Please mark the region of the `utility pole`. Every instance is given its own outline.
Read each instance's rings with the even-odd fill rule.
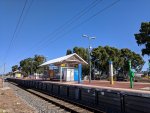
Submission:
[[[34,62],[32,58],[31,65],[31,75],[34,79],[34,75],[33,64]]]
[[[89,71],[90,69],[89,78],[89,83],[91,83],[91,50],[92,48],[90,42],[91,40],[97,38],[95,37],[89,37],[88,35],[84,35],[82,36],[88,38],[89,44]]]
[[[4,88],[4,81],[5,69],[5,62],[4,64],[4,70],[2,80],[2,88]]]
[[[149,65],[148,70],[148,76],[150,76],[150,58],[148,61],[148,67]]]
[[[30,65],[30,78],[34,77],[33,76],[32,74],[33,68],[32,70],[33,66],[33,60],[28,62],[32,63]]]

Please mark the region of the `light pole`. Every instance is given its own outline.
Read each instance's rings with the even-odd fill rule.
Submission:
[[[95,37],[91,37],[87,35],[82,35],[82,37],[84,37],[88,38],[89,44],[89,67],[90,71],[89,76],[89,83],[91,83],[91,49],[92,49],[90,41],[93,39],[97,38]]]

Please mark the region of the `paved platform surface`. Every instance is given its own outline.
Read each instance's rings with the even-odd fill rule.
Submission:
[[[61,82],[45,81],[42,82],[49,82],[59,84],[63,84],[75,86],[79,86],[92,88],[96,88],[105,89],[112,90],[123,91],[132,92],[141,93],[150,94],[150,89],[149,91],[150,87],[150,83],[144,83],[138,82],[134,82],[134,88],[131,89],[130,87],[130,83],[128,82],[117,82],[116,80],[112,86],[109,81],[101,80],[92,80],[92,81],[90,84],[89,81],[83,81],[81,82],[83,83],[79,84],[76,82]]]
[[[116,80],[112,86],[109,81],[103,81],[93,80],[90,84],[89,81],[83,81],[83,84],[87,85],[91,85],[100,86],[109,87],[120,88],[131,89],[130,86],[130,82],[117,82]],[[134,86],[133,89],[135,89],[139,90],[146,87],[150,87],[150,83],[144,83],[138,82],[134,82]]]

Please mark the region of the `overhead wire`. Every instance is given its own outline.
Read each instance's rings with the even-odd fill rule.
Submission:
[[[10,40],[10,42],[8,46],[8,49],[7,49],[5,54],[4,57],[3,61],[5,62],[5,59],[6,61],[10,50],[13,43],[14,38],[15,40],[15,35],[18,29],[19,25],[21,21],[21,19],[22,17],[27,4],[27,1],[29,0],[26,0],[22,9],[21,13],[19,17],[19,19],[16,26],[12,36]]]
[[[18,33],[17,31],[16,35],[17,33],[16,38],[17,36],[21,30],[22,27],[24,23],[25,19],[26,18],[28,13],[29,13],[29,11],[33,4],[34,0],[29,0],[31,1],[28,7],[27,9],[26,7],[26,11],[24,13],[24,17],[23,17],[19,27],[18,28]],[[29,2],[28,1],[28,3],[29,3]]]
[[[50,43],[52,44],[53,43],[57,40],[62,38],[70,32],[79,27],[83,24],[94,18],[96,16],[108,9],[112,7],[120,1],[121,0],[116,0],[116,1],[105,7],[99,11],[88,18],[82,22],[75,26],[70,29],[70,30],[58,37],[55,37],[55,39],[51,41],[51,42],[46,42],[48,43],[44,46],[43,46],[37,50],[37,51],[48,46],[49,44]]]
[[[39,41],[37,41],[39,42],[35,44],[29,49],[30,51],[36,48],[38,47],[36,46],[41,47],[39,46],[45,43],[49,40],[49,36],[53,36],[53,37],[58,35],[58,32],[62,31],[74,22],[76,22],[78,20],[92,9],[102,1],[104,0],[96,0],[91,3],[89,4],[91,5],[89,5],[83,9],[78,13],[75,15],[70,19],[66,22],[57,28],[52,32],[47,35]]]
[[[18,27],[18,32],[14,33],[16,34],[15,37],[16,38],[20,31],[22,26],[23,26],[25,19],[26,18],[29,11],[33,4],[34,0],[31,0],[30,4],[28,1],[29,5],[27,9],[25,7],[26,7],[25,5],[23,11],[24,9],[23,13],[24,12],[24,13],[25,14],[21,13],[22,15],[22,18],[21,16],[22,20],[22,22],[20,19],[20,23],[21,22]],[[27,5],[27,3],[25,4]],[[19,63],[18,61],[17,63]],[[26,9],[26,12],[25,10]],[[15,40],[14,39],[14,41],[15,41]],[[24,15],[24,17],[23,16]]]
[[[59,39],[60,39],[66,35],[73,30],[77,28],[83,24],[94,18],[96,16],[108,9],[112,7],[120,1],[121,0],[118,0],[114,2],[105,7],[99,11],[88,18],[82,22],[71,28],[70,30],[58,37],[56,38],[55,36],[54,40],[51,41],[51,44],[52,43]],[[37,51],[36,49],[36,52],[42,49],[47,46],[48,46],[48,45],[50,42],[48,42],[44,47],[43,45],[40,49],[39,47]],[[35,51],[34,50],[34,52],[35,52]]]
[[[71,26],[70,25],[74,23],[75,22],[76,22],[82,17],[95,7],[101,2],[104,0],[96,0],[94,1],[88,6],[82,10],[77,14],[75,15],[70,19],[62,25],[59,27],[54,31],[46,36],[47,37],[51,36],[52,34],[53,37],[58,35],[59,32],[60,34],[60,32],[65,30],[63,29],[69,29],[67,28]],[[53,38],[48,38],[43,41],[43,37],[41,41],[40,39],[40,43],[39,46],[43,43],[44,43],[50,40],[51,39]]]

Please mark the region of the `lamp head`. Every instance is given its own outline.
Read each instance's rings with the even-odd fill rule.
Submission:
[[[88,35],[83,34],[82,37],[88,37]]]
[[[90,37],[90,39],[96,39],[96,37]]]

